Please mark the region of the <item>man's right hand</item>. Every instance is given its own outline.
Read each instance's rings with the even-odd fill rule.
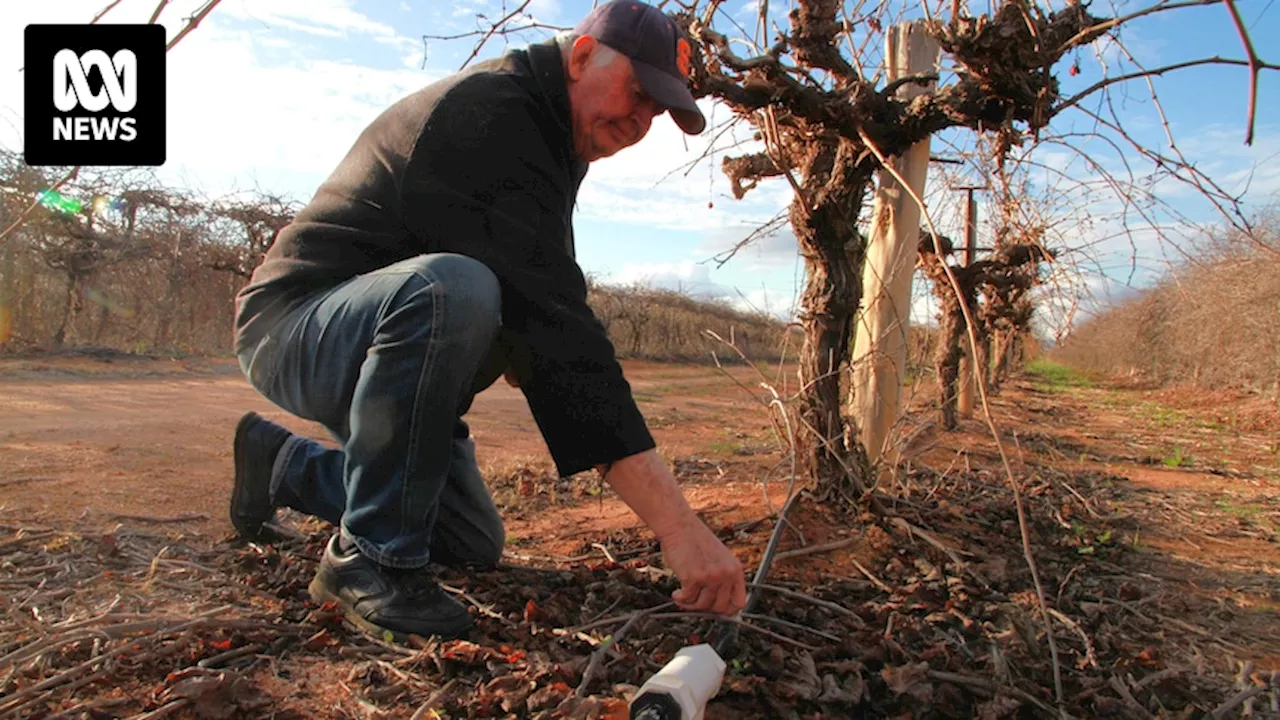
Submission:
[[[665,562],[680,581],[681,587],[673,592],[672,599],[683,610],[712,612],[724,615],[732,615],[742,610],[746,603],[744,574],[741,563],[704,523],[695,519],[689,526],[660,539]]]

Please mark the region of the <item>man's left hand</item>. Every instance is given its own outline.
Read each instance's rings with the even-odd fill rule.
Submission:
[[[742,565],[730,550],[692,510],[669,468],[653,448],[616,461],[600,468],[606,479],[624,501],[656,534],[661,544],[665,561],[682,585],[671,595],[677,606],[687,610],[708,611],[730,616],[745,607],[745,581]]]
[[[742,565],[729,549],[701,521],[697,521],[678,532],[660,539],[665,562],[681,582],[681,587],[672,593],[672,599],[681,609],[731,615],[741,611],[746,603],[744,578]]]

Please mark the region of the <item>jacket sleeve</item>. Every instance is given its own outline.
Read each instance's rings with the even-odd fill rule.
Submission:
[[[402,196],[404,215],[410,231],[429,247],[474,257],[487,265],[501,282],[503,330],[520,344],[528,367],[519,368],[521,388],[561,476],[571,475],[655,447],[604,329],[588,305],[585,277],[566,247],[572,189],[570,171],[557,157],[540,127],[528,97],[512,92],[483,99],[445,97],[431,114],[406,167]]]

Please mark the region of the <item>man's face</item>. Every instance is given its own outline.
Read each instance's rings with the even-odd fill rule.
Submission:
[[[644,90],[633,70],[628,58],[605,47],[590,37],[580,37],[574,43],[568,63],[569,92],[575,148],[579,157],[585,161],[590,162],[609,156],[640,141],[647,133],[654,117],[664,111]]]

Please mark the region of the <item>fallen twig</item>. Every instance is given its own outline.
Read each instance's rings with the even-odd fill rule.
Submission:
[[[43,681],[22,690],[6,698],[0,706],[0,712],[8,712],[25,703],[32,696],[67,682],[80,672],[122,654],[138,645],[156,633],[149,633],[89,659]],[[217,615],[230,610],[233,606],[225,605],[206,612],[187,622],[172,626],[161,631],[166,635],[186,631],[202,625]]]
[[[455,677],[450,680],[430,695],[426,701],[415,711],[409,720],[425,720],[435,707],[443,698],[460,680]]]
[[[759,614],[751,614],[743,613],[742,617],[746,619],[770,622],[788,628],[808,632],[833,642],[840,642],[841,638],[805,625],[770,616]]]
[[[1102,520],[1106,519],[1093,509],[1090,503],[1072,486],[1061,478],[1055,478],[1059,484],[1066,489],[1075,497],[1080,501],[1084,509],[1095,519]]]
[[[879,589],[883,592],[890,595],[894,592],[889,586],[882,581],[858,561],[851,557],[847,560],[875,585]]]
[[[28,532],[21,530],[17,536],[0,542],[0,551],[29,541],[43,539],[55,535],[55,530],[44,531]]]
[[[115,513],[108,515],[108,519],[115,521],[130,521],[163,524],[208,519],[209,514],[201,512],[192,512],[169,517],[144,515],[121,513]]]
[[[180,698],[167,703],[154,710],[136,715],[132,716],[127,720],[157,720],[168,716],[184,708],[192,702],[187,698]]]
[[[601,551],[609,562],[616,565],[618,562],[607,546],[601,543],[592,543],[592,547]]]
[[[1000,684],[994,681],[955,673],[930,670],[928,674],[930,678],[942,682],[964,685],[985,690],[993,695],[1007,694],[1032,704],[1046,713],[1056,714],[1052,707],[1030,694],[1014,686]]]
[[[750,629],[780,642],[815,652],[819,648],[793,639],[747,622],[741,618],[725,616],[709,612],[686,611],[670,612],[654,612],[675,605],[671,601],[660,605],[626,614],[603,619],[574,628],[559,629],[559,634],[574,635],[622,621],[630,621],[635,616],[642,613],[653,619],[705,618],[712,619]]]
[[[100,670],[68,684],[64,689],[68,692],[107,679],[110,674],[104,670]],[[6,711],[6,715],[17,717],[21,717],[20,711],[37,704],[41,703],[45,698],[38,695],[27,700],[23,703]]]
[[[761,589],[828,609],[852,620],[859,627],[866,627],[865,621],[853,611],[839,604],[821,599],[792,590],[773,585],[749,583],[748,587]]]
[[[1087,634],[1081,626],[1069,617],[1052,607],[1049,611],[1050,615],[1069,627],[1079,635],[1085,647],[1085,659],[1087,664],[1096,669],[1099,668],[1096,658],[1094,647],[1092,642]]]
[[[856,544],[861,540],[858,538],[851,538],[843,540],[837,541],[781,552],[776,554],[775,559],[779,560],[801,556],[825,552],[844,548]]]
[[[1190,671],[1192,668],[1184,667],[1172,667],[1157,672],[1143,678],[1134,684],[1133,689],[1139,691],[1164,680]]]
[[[1122,680],[1113,674],[1109,680],[1110,686],[1115,689],[1127,706],[1137,713],[1145,720],[1155,720],[1154,716],[1140,703],[1134,697],[1131,692]]]
[[[27,659],[51,650],[88,639],[99,638],[110,640],[136,633],[151,634],[161,629],[166,622],[177,622],[171,617],[132,623],[120,623],[106,628],[82,629],[78,632],[74,632],[48,637],[17,649],[0,658],[0,667],[12,664],[17,664]]]
[[[78,704],[59,713],[49,716],[46,720],[69,720],[89,715],[89,711],[104,709],[130,702],[131,698],[123,697],[111,697],[92,700]]]
[[[611,617],[592,621],[588,623],[571,628],[566,628],[560,629],[566,634],[572,635],[578,633],[583,633],[596,628],[622,621],[628,621],[638,614],[647,614],[675,606],[674,602],[668,601],[658,605]]]
[[[497,620],[509,627],[516,627],[515,623],[501,614],[492,609],[492,606],[483,603],[465,591],[460,588],[455,588],[442,583],[440,586],[444,590],[460,597],[465,600],[477,609],[477,611],[486,616]]]
[[[758,626],[735,617],[728,617],[709,612],[684,612],[656,613],[650,616],[654,619],[676,619],[693,617],[697,618],[712,619],[733,624],[739,627],[746,628],[770,638],[811,652],[821,649]]]
[[[976,579],[985,586],[989,586],[988,582],[978,573],[970,568],[968,563],[964,562],[955,551],[940,541],[931,533],[909,522],[901,517],[893,517],[890,522],[910,534],[918,535],[930,545],[947,555],[961,572],[968,572]]]
[[[590,682],[611,648],[621,641],[622,637],[641,619],[647,616],[651,612],[642,610],[633,614],[619,630],[612,634],[597,648],[593,652],[575,692],[576,697],[585,697]]]
[[[1261,694],[1268,689],[1264,686],[1255,686],[1241,691],[1227,700],[1209,714],[1213,720],[1221,720],[1224,718],[1237,707],[1251,698]]]
[[[232,649],[222,653],[200,660],[197,664],[199,668],[214,668],[226,663],[244,656],[256,653],[264,648],[261,643],[254,643],[238,648]]]

